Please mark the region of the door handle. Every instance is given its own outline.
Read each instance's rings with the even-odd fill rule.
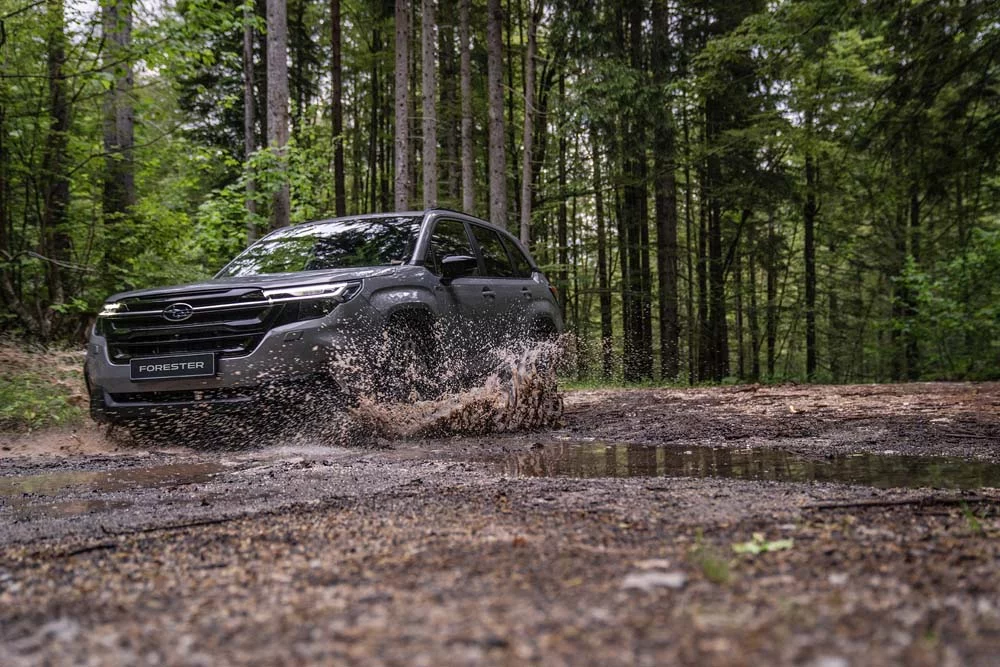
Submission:
[[[529,300],[532,299],[532,295],[530,289],[526,287],[522,287],[521,292],[524,297]]]
[[[492,299],[496,297],[496,292],[488,287],[483,287],[482,292],[483,297],[488,299]]]

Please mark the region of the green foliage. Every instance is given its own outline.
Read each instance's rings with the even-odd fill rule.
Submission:
[[[532,252],[561,282],[568,321],[578,335],[581,379],[601,369],[596,203],[597,186],[603,198],[614,366],[621,363],[626,282],[650,308],[649,344],[658,343],[658,259],[653,245],[640,249],[650,261],[640,282],[622,274],[621,224],[625,189],[643,177],[645,229],[655,244],[658,171],[671,164],[676,197],[681,378],[696,383],[724,376],[734,382],[805,379],[804,201],[815,195],[816,313],[819,366],[814,379],[836,381],[1000,377],[998,270],[1000,116],[997,112],[1000,33],[992,3],[982,0],[959,3],[817,0],[655,4],[670,13],[665,54],[655,48],[653,6],[609,0],[593,3],[543,3],[539,39],[536,123]],[[106,65],[99,4],[0,1],[7,41],[0,45],[0,287],[0,329],[56,338],[74,337],[110,291],[197,280],[211,275],[246,245],[248,230],[267,231],[273,193],[289,179],[293,223],[331,215],[333,205],[328,5],[310,0],[289,0],[292,140],[283,159],[263,148],[244,159],[243,24],[255,27],[256,146],[264,143],[266,116],[261,4],[232,0],[195,0],[135,7],[137,14],[126,58],[135,65],[135,207],[125,215],[105,216],[104,101],[122,64]],[[391,207],[393,179],[393,3],[344,0],[342,63],[348,213]],[[457,207],[460,113],[454,5],[440,10],[438,117],[440,202]],[[513,4],[504,28],[508,185],[514,194],[520,187],[524,11]],[[478,0],[472,10],[472,102],[476,200],[472,212],[487,212],[485,11]],[[62,67],[71,112],[64,165],[46,164],[51,135],[50,46],[62,40],[70,50]],[[730,353],[727,372],[701,373],[699,355],[719,344],[702,310],[705,297],[718,300]],[[55,172],[69,179],[69,203],[56,228],[46,227],[47,184]],[[698,270],[721,267],[721,295],[700,284]],[[555,227],[564,209],[569,220],[568,257]],[[419,97],[422,64],[416,49],[410,86]],[[709,221],[719,225],[719,249],[704,238]],[[817,171],[811,187],[804,176],[807,158]],[[665,155],[656,132],[670,129]],[[600,159],[601,183],[595,184],[595,157]],[[764,363],[771,343],[774,369]]]
[[[708,581],[721,585],[727,585],[731,579],[729,560],[724,556],[713,546],[705,543],[702,533],[699,528],[695,545],[688,554],[691,561],[702,573]]]
[[[68,425],[81,421],[83,414],[82,410],[72,402],[72,396],[63,385],[52,382],[53,378],[30,372],[12,375],[4,374],[0,376],[0,431],[28,431],[44,427]]]
[[[991,379],[1000,377],[1000,285],[995,278],[1000,272],[1000,230],[975,230],[967,247],[956,257],[942,260],[930,270],[922,269],[910,258],[900,282],[914,294],[917,311],[915,317],[896,321],[895,325],[901,329],[908,328],[920,343],[927,358],[927,376],[933,378]]]

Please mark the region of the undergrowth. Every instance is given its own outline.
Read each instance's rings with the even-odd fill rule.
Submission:
[[[30,349],[11,342],[0,342],[0,431],[15,432],[30,431],[46,427],[71,425],[83,420],[85,402],[82,375],[82,353],[74,351]]]

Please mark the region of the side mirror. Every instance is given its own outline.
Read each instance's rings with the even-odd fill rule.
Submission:
[[[449,281],[457,278],[474,274],[478,266],[478,261],[475,257],[460,255],[451,255],[442,259],[441,264],[443,275],[443,279]]]

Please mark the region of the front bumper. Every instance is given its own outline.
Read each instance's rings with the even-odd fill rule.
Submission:
[[[339,351],[353,349],[358,337],[327,319],[295,323],[270,330],[252,353],[241,357],[217,358],[216,375],[211,377],[135,381],[130,378],[130,364],[113,364],[109,358],[106,340],[101,336],[92,334],[88,347],[85,374],[90,397],[91,414],[95,421],[107,423],[133,423],[164,416],[189,416],[252,411],[263,403],[290,396],[299,403],[303,397],[310,398],[323,382],[329,390],[337,390],[333,363]]]

